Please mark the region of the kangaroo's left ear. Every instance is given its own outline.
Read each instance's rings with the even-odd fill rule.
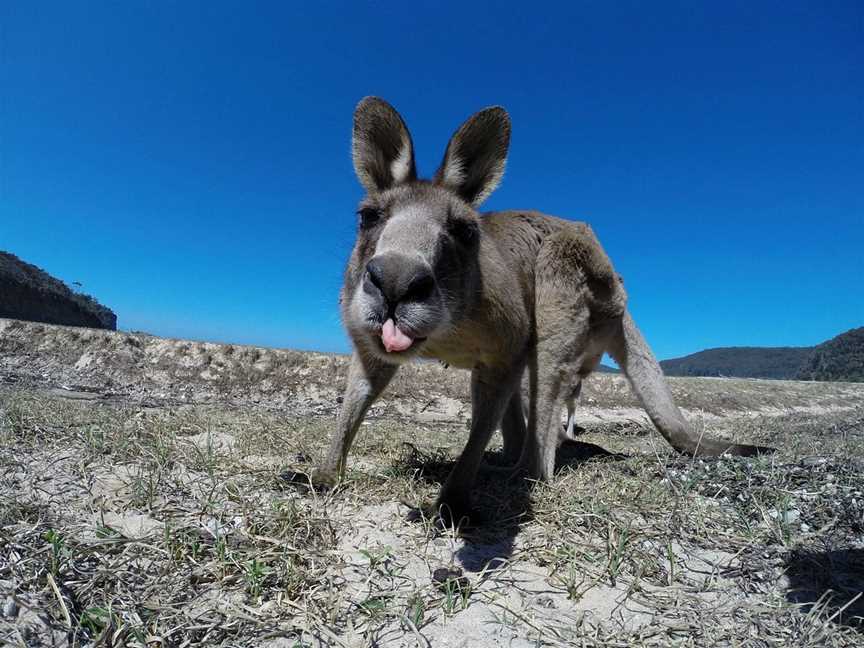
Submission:
[[[355,108],[352,143],[352,152],[355,171],[360,182],[368,192],[382,191],[399,184],[417,179],[413,145],[410,134],[400,115],[388,102],[376,97],[366,97]]]
[[[506,111],[500,107],[491,107],[478,112],[461,125],[449,142],[441,165],[432,180],[437,184],[451,188],[467,202],[476,206],[483,202],[499,184],[504,172],[511,131],[510,119]]]

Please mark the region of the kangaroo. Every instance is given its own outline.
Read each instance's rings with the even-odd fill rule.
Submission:
[[[471,370],[472,418],[468,442],[441,490],[434,511],[457,520],[470,513],[470,494],[490,436],[501,425],[505,453],[514,463],[513,469],[531,480],[550,480],[561,428],[559,414],[606,351],[616,360],[658,431],[676,451],[692,455],[752,455],[768,449],[697,437],[674,404],[658,363],[627,310],[624,286],[589,225],[530,211],[477,212],[503,176],[511,131],[509,115],[501,106],[483,109],[463,123],[448,142],[441,165],[431,180],[418,180],[411,136],[401,116],[384,99],[366,97],[354,110],[352,152],[355,172],[366,193],[358,208],[358,231],[340,295],[341,316],[354,346],[343,403],[327,457],[311,476],[312,485],[331,486],[343,475],[348,452],[367,409],[385,388],[400,366],[416,358],[435,358],[451,366]],[[527,412],[522,408],[521,381],[527,371],[529,390]]]

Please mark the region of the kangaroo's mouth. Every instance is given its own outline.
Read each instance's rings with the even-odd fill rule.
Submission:
[[[387,319],[382,328],[380,337],[382,345],[387,353],[400,353],[406,351],[410,348],[423,342],[427,338],[419,337],[415,337],[403,330],[391,319]]]

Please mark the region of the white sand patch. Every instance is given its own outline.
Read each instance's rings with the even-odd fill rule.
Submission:
[[[134,485],[140,477],[140,467],[120,465],[121,466],[100,467],[93,470],[89,485],[89,505],[94,508],[108,510],[120,510],[127,507],[135,497]]]
[[[234,447],[236,443],[235,437],[231,434],[219,431],[207,431],[194,435],[185,438],[184,441],[196,447],[199,451],[206,452],[230,452]]]
[[[466,420],[470,417],[470,406],[465,402],[444,396],[439,395],[423,400],[400,400],[395,403],[396,410],[401,414],[421,422],[458,422]]]
[[[108,527],[116,531],[126,538],[133,539],[141,539],[160,534],[164,531],[164,523],[145,514],[132,512],[118,513],[107,511],[103,513],[93,513],[92,522],[95,527]]]

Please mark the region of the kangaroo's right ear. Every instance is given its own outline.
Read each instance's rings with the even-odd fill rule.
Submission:
[[[393,186],[416,179],[416,169],[413,146],[410,134],[403,120],[394,108],[388,102],[376,97],[365,97],[357,106],[354,113],[352,148],[353,162],[356,174],[360,182],[367,191],[372,192],[385,190]]]
[[[434,177],[434,182],[451,188],[467,202],[477,206],[493,192],[503,176],[510,139],[511,125],[507,112],[502,107],[491,107],[478,112],[461,125],[449,142],[441,165]]]

